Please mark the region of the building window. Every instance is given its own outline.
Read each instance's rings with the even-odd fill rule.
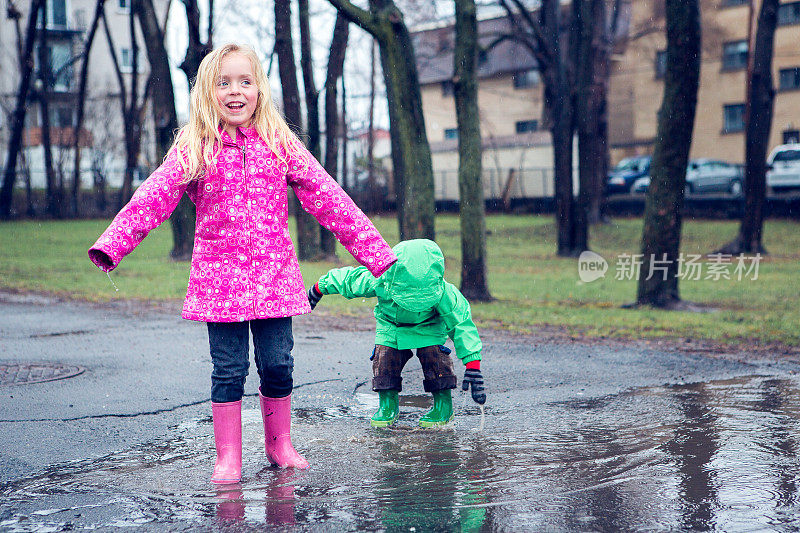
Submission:
[[[519,71],[513,75],[513,87],[516,89],[522,89],[537,86],[541,80],[541,76],[539,70],[534,69],[523,71]]]
[[[744,5],[748,5],[749,1],[750,0],[722,0],[721,5],[721,7],[731,7]]]
[[[779,89],[783,91],[790,90],[800,89],[800,67],[793,67],[795,68],[781,69],[779,73]]]
[[[486,64],[488,60],[488,51],[484,49],[480,49],[478,52],[477,56],[478,66],[482,66]]]
[[[130,0],[118,0],[118,5],[117,3],[118,11],[121,12],[129,12],[130,6]]]
[[[441,82],[441,92],[443,97],[453,96],[454,92],[454,83],[450,80]]]
[[[796,129],[790,129],[782,131],[783,144],[791,144],[800,143],[800,131]]]
[[[47,0],[46,4],[47,26],[49,28],[66,28],[67,24],[67,11],[66,0]]]
[[[748,44],[746,40],[740,40],[723,44],[722,64],[722,70],[737,70],[746,68],[748,59]]]
[[[800,23],[800,1],[794,1],[796,2],[791,2],[780,5],[778,12],[778,25],[791,25]]]
[[[729,105],[725,105],[723,109],[723,133],[733,133],[742,132],[744,129],[744,124],[745,104],[731,104]]]
[[[453,140],[458,139],[458,129],[456,128],[448,128],[444,130],[444,136],[445,140]]]
[[[515,123],[516,133],[521,134],[530,132],[534,132],[538,130],[538,120],[526,120],[524,121],[518,121]]]
[[[666,50],[661,50],[656,52],[654,68],[655,70],[655,79],[663,79],[665,75],[666,71],[667,54]]]
[[[120,53],[120,71],[127,73],[131,73],[133,70],[133,54],[131,48],[121,48]]]
[[[48,46],[51,69],[52,84],[54,91],[67,91],[71,88],[73,76],[72,59],[71,47],[69,43],[63,42],[55,42]]]
[[[73,113],[71,107],[58,106],[50,109],[50,126],[57,128],[65,128],[73,126]]]

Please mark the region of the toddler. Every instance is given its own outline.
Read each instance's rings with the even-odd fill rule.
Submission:
[[[437,243],[426,239],[402,241],[393,248],[397,261],[378,279],[363,267],[345,267],[331,270],[309,289],[308,297],[312,310],[325,294],[339,294],[347,298],[376,297],[376,339],[373,354],[373,390],[379,393],[379,409],[371,419],[372,427],[384,427],[393,424],[399,415],[399,393],[402,389],[401,370],[412,357],[414,348],[423,370],[423,388],[433,394],[433,408],[418,421],[421,427],[445,425],[453,418],[451,391],[457,384],[449,349],[443,345],[447,337],[453,340],[457,355],[466,366],[462,387],[464,391],[470,388],[474,401],[484,405],[486,398],[480,367],[482,343],[472,319],[469,303],[456,287],[444,280],[444,257]]]

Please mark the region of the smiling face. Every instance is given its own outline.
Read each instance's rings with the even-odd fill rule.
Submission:
[[[232,138],[236,139],[236,128],[249,125],[254,114],[258,100],[259,92],[250,60],[242,54],[235,52],[231,52],[223,57],[220,63],[220,70],[215,89],[216,97],[222,116],[224,128]]]

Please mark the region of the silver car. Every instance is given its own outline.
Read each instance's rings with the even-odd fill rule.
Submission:
[[[743,195],[743,169],[742,165],[704,158],[690,160],[687,170],[686,177],[685,195],[712,193],[726,193],[737,197]],[[634,192],[642,193],[646,192],[650,182],[650,177],[644,177],[635,182],[633,188]]]

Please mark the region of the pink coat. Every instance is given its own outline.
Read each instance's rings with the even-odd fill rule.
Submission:
[[[146,235],[170,216],[185,191],[197,207],[195,240],[188,285],[182,316],[193,321],[234,322],[264,318],[286,317],[311,312],[295,251],[288,228],[287,184],[293,188],[303,207],[336,236],[343,246],[377,278],[396,260],[395,255],[370,221],[299,141],[294,152],[283,164],[252,128],[241,128],[234,142],[226,132],[222,133],[223,147],[216,164],[201,180],[186,184],[174,150],[170,152],[164,162],[140,187],[89,251],[90,259],[104,271],[110,271],[143,240]]]

